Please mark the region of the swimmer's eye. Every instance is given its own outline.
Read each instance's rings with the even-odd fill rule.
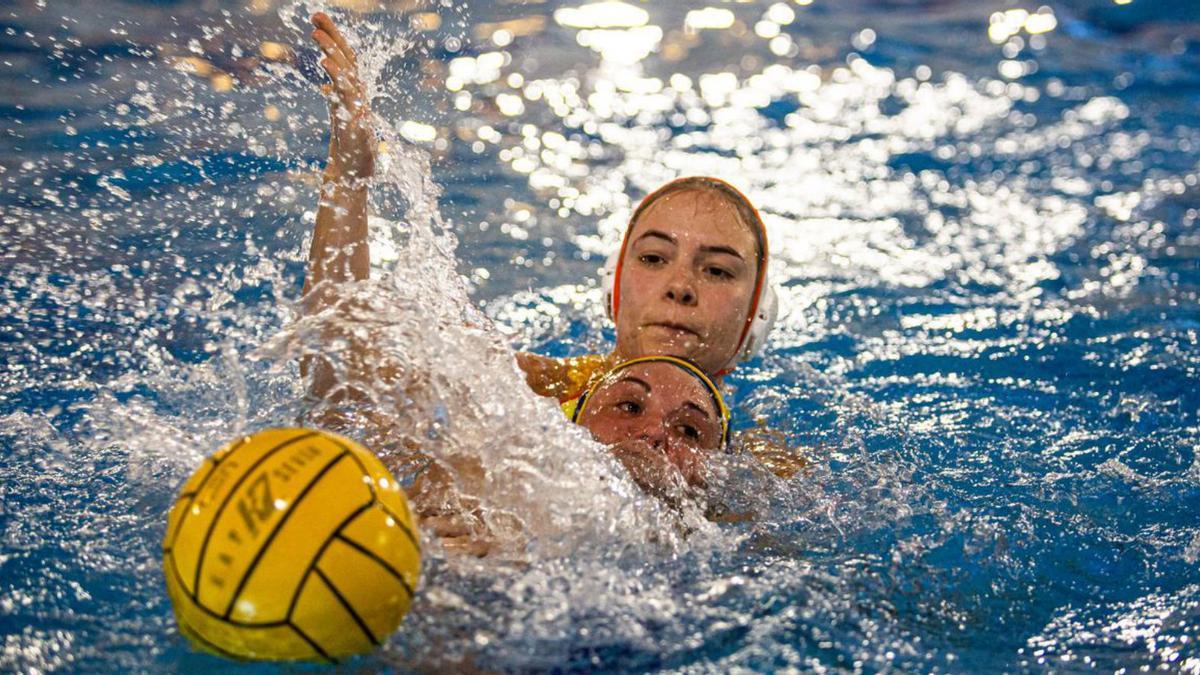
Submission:
[[[629,414],[637,414],[641,412],[643,408],[637,401],[627,400],[616,403],[615,407],[622,412]]]
[[[677,431],[683,436],[691,440],[699,440],[701,437],[701,433],[699,429],[691,425],[681,424],[676,427]]]
[[[658,265],[664,263],[665,259],[660,255],[652,253],[647,253],[639,256],[639,261],[648,265]]]
[[[705,269],[706,274],[715,278],[723,280],[733,279],[735,274],[725,269],[718,267],[709,267]]]

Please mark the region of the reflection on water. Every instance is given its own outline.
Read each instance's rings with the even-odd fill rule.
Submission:
[[[376,317],[395,337],[394,355],[436,383],[422,396],[393,401],[425,443],[490,463],[494,509],[547,525],[524,565],[452,563],[434,552],[406,627],[366,665],[472,663],[486,668],[988,670],[1163,667],[1199,673],[1196,499],[1200,360],[1198,194],[1200,15],[1187,3],[889,4],[827,2],[448,4],[346,0],[331,4],[350,25],[385,138],[384,175],[373,194],[373,261],[385,278],[363,292],[392,309]],[[314,345],[295,312],[326,126],[304,22],[314,3],[253,0],[198,8],[125,2],[78,7],[23,1],[1,21],[5,127],[0,142],[0,310],[6,366],[0,373],[4,437],[0,611],[6,669],[213,668],[218,662],[190,652],[175,633],[156,571],[161,522],[176,487],[202,456],[241,430],[292,422],[304,412],[292,357]],[[783,313],[765,355],[731,378],[736,423],[746,439],[775,435],[808,456],[811,468],[784,482],[741,454],[723,462],[714,492],[729,510],[755,519],[706,527],[683,543],[624,479],[590,480],[614,467],[519,384],[506,343],[561,355],[602,349],[610,337],[594,277],[639,197],[672,177],[700,172],[731,179],[764,211]]]

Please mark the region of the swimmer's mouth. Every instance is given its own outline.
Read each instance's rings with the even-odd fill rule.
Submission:
[[[658,328],[662,328],[679,333],[685,333],[700,338],[699,334],[695,331],[683,325],[669,322],[656,322],[654,323],[647,324],[647,328],[657,327]]]

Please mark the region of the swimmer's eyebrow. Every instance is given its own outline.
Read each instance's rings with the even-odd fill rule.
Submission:
[[[744,260],[743,255],[731,247],[727,246],[703,246],[700,248],[701,252],[712,253],[725,254],[733,256],[740,260]]]
[[[734,248],[722,245],[709,245],[700,247],[700,251],[704,253],[710,253],[730,255],[744,261],[744,256]],[[638,237],[638,241],[648,238],[661,239],[674,245],[678,245],[676,238],[669,234],[658,230],[649,230]]]
[[[711,419],[711,414],[701,406],[693,402],[689,401],[680,406],[683,408],[692,408],[698,412],[707,419]]]
[[[672,244],[677,244],[676,238],[664,232],[656,230],[648,230],[639,237],[638,241],[648,238],[656,238],[664,240]]]
[[[627,375],[618,380],[619,383],[630,382],[639,385],[648,393],[652,392],[652,389],[649,384],[633,375]]]

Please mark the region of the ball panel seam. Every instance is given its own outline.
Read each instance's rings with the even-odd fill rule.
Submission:
[[[376,500],[376,503],[384,513],[393,519],[397,525],[406,536],[416,551],[420,556],[421,548],[415,534],[406,523],[407,520],[396,513],[381,501]]]
[[[369,629],[365,622],[355,609],[346,599],[342,593],[334,583],[324,573],[318,564],[314,569],[318,576],[334,595],[342,606],[349,614],[373,646],[379,646],[380,642]]]
[[[357,542],[338,532],[335,537],[347,545],[353,548],[379,565],[399,582],[408,596],[410,603],[414,597],[414,591],[401,573],[376,554]]]
[[[291,623],[303,585],[310,576],[318,561],[326,551],[330,543],[335,539],[338,532],[362,513],[372,506],[373,502],[367,502],[348,515],[322,544],[320,548],[314,554],[301,578],[305,580],[293,595],[286,617],[286,622]]]
[[[337,663],[336,659],[332,658],[318,643],[309,636],[298,626],[290,621],[286,622],[289,627],[315,650],[314,651],[329,663]]]
[[[250,564],[243,573],[225,611],[223,618],[228,620],[246,584],[266,552],[270,547],[278,533],[283,528],[305,498],[329,471],[347,457],[348,453],[342,452],[327,464],[314,476],[297,496],[286,512],[274,526],[258,549]]]

